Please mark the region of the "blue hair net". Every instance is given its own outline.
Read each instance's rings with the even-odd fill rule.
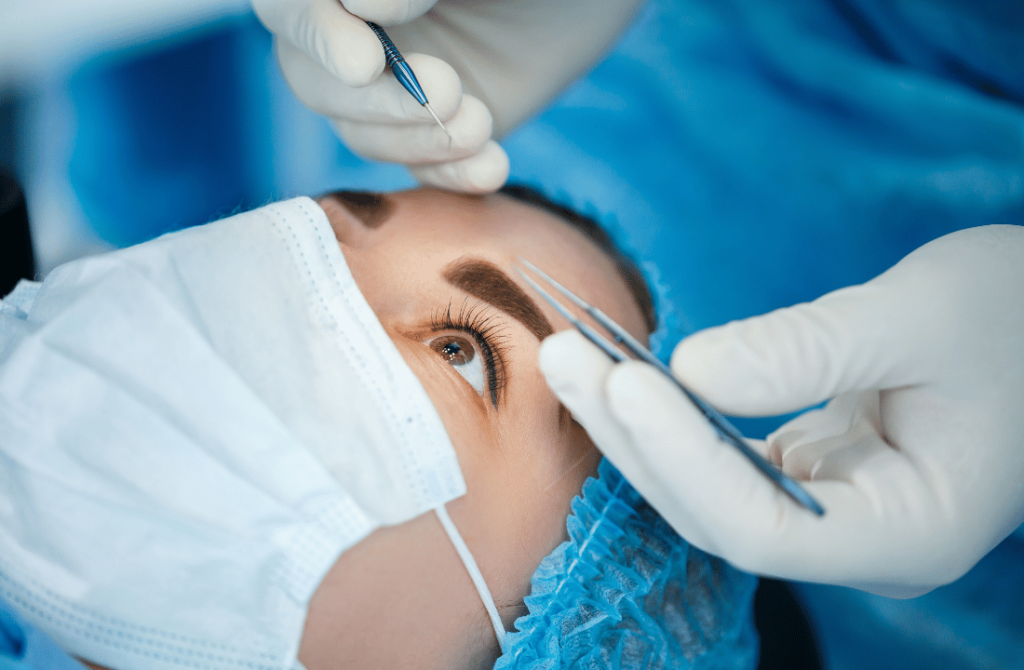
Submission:
[[[704,669],[738,670],[756,667],[759,640],[753,624],[752,601],[758,579],[688,545],[660,516],[607,460],[600,462],[599,479],[588,479],[580,497],[575,498],[567,525],[570,537],[543,561],[532,577],[532,592],[525,600],[529,613],[517,619],[506,653],[498,659],[494,670],[613,669],[617,670]]]

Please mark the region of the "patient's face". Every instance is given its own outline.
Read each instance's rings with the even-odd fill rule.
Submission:
[[[321,200],[356,282],[386,330],[431,397],[452,439],[467,486],[467,495],[447,505],[450,514],[475,557],[507,626],[521,613],[530,578],[540,561],[564,539],[570,500],[596,468],[600,454],[547,387],[536,363],[540,340],[550,332],[568,327],[549,306],[536,299],[512,268],[518,256],[529,260],[645,340],[647,335],[642,315],[611,260],[585,237],[553,215],[499,195],[477,198],[424,189],[388,195],[374,206],[327,197]],[[299,657],[310,670],[338,667],[480,667],[492,662],[499,650],[483,606],[463,566],[434,514],[428,514],[396,527],[381,529],[343,555],[313,598]]]

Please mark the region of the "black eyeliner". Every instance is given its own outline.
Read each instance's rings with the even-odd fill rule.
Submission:
[[[486,307],[470,306],[468,300],[463,302],[457,314],[453,314],[451,301],[445,309],[436,311],[431,320],[431,328],[437,331],[452,330],[463,332],[473,337],[480,349],[483,357],[492,404],[497,410],[500,394],[507,382],[507,377],[503,355],[507,348],[505,342],[506,336],[500,333],[503,324],[494,322],[496,317],[488,315]]]

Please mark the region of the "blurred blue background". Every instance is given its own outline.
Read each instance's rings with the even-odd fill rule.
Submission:
[[[982,224],[1024,224],[1024,5],[996,0],[788,0],[776,3],[751,0],[654,0],[610,56],[542,113],[503,141],[512,159],[512,180],[527,182],[603,221],[656,278],[669,309],[664,345],[671,345],[687,332],[814,298],[828,291],[870,279],[922,244],[951,231]],[[364,162],[345,150],[324,121],[300,106],[278,72],[269,36],[252,15],[241,12],[141,47],[102,52],[59,72],[7,87],[0,121],[17,140],[7,154],[26,187],[42,270],[83,253],[130,244],[280,198],[344,188],[391,189],[414,185],[401,167]],[[845,589],[804,585],[799,589],[821,639],[827,667],[837,670],[868,667],[989,668],[1024,667],[1024,537],[1018,530],[962,580],[916,600],[892,601]],[[764,436],[783,419],[737,422],[751,436]]]

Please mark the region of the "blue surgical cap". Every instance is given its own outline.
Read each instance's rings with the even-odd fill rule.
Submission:
[[[533,575],[531,594],[524,600],[529,612],[515,622],[516,632],[510,634],[508,649],[496,663],[495,670],[613,669],[618,670],[695,669],[742,670],[755,668],[758,657],[758,638],[753,621],[752,602],[758,579],[687,544],[607,460],[600,462],[599,479],[588,479],[580,497],[575,498],[567,524],[570,538],[547,556]]]

